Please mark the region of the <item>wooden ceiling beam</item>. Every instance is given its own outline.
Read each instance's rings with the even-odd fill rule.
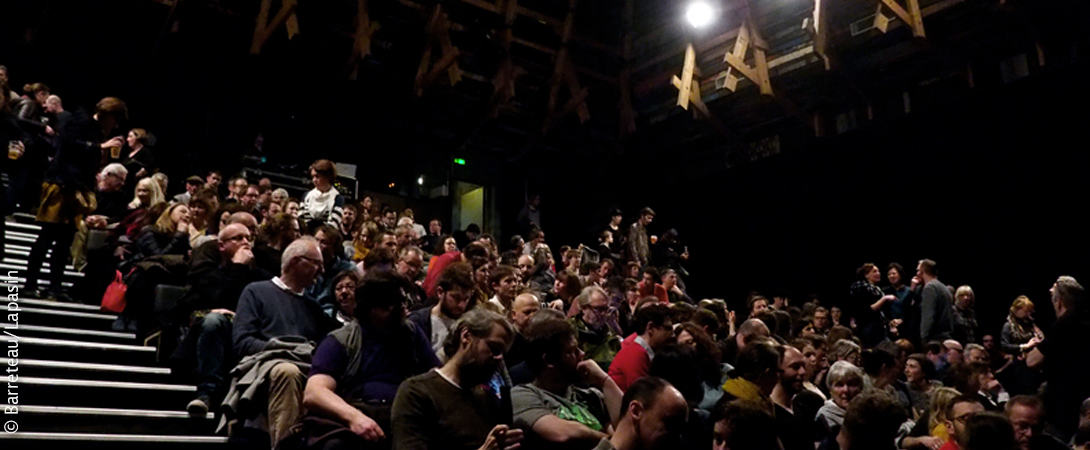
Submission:
[[[282,25],[286,26],[289,40],[299,33],[298,20],[295,12],[297,5],[296,0],[282,0],[281,7],[271,22],[267,19],[271,10],[272,0],[262,0],[261,6],[257,17],[255,30],[251,47],[251,54],[259,54],[267,40],[271,37],[272,33]]]

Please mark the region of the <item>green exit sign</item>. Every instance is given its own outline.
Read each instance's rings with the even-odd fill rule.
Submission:
[[[455,164],[461,165],[465,165],[466,163],[465,159],[461,158],[455,158],[454,161]]]

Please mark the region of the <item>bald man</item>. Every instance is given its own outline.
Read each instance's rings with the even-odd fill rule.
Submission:
[[[632,384],[624,394],[621,407],[621,416],[612,436],[601,440],[594,450],[648,450],[680,448],[682,430],[687,419],[689,409],[685,399],[677,389],[664,380],[653,377],[644,377]]]
[[[231,355],[231,343],[232,321],[242,291],[248,284],[271,279],[272,275],[254,264],[252,249],[253,235],[247,227],[240,223],[233,223],[221,229],[214,244],[217,246],[220,262],[216,269],[197,279],[191,280],[191,289],[179,303],[179,311],[188,312],[189,321],[192,325],[186,339],[173,355],[174,360],[196,365],[198,377],[196,398],[188,404],[187,410],[196,417],[203,417],[208,411],[225,380],[228,371],[234,364]]]

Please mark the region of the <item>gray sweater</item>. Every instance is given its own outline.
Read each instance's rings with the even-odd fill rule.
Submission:
[[[952,296],[947,286],[936,279],[927,283],[922,289],[920,310],[921,342],[925,343],[933,341],[943,341],[951,338],[954,324]]]

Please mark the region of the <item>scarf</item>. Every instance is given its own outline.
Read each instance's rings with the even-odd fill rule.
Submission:
[[[1034,337],[1034,322],[1030,319],[1020,319],[1014,316],[1014,314],[1010,314],[1008,317],[1008,322],[1011,326],[1012,342],[1020,344],[1027,342]]]

